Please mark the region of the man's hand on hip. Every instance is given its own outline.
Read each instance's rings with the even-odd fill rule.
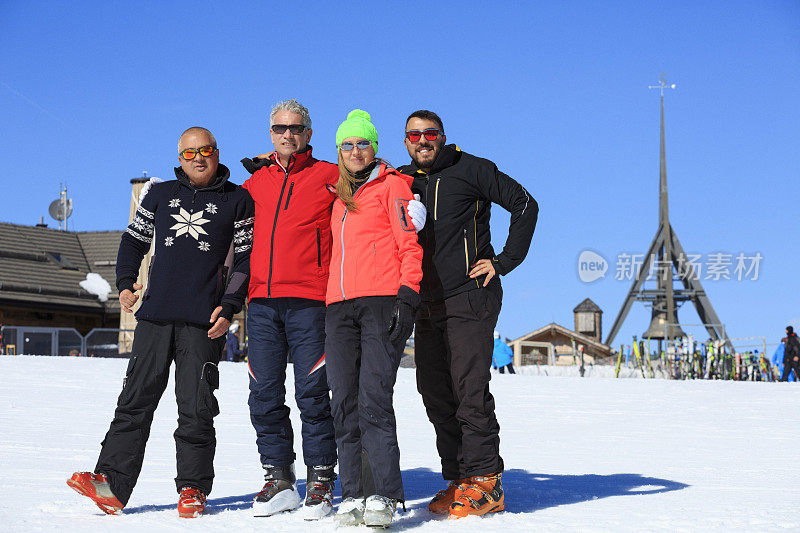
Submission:
[[[485,274],[486,276],[483,286],[486,287],[495,275],[495,269],[490,259],[481,259],[474,263],[471,267],[469,274],[470,278],[476,278]]]
[[[139,295],[133,293],[142,288],[142,285],[134,282],[133,287],[134,291],[127,289],[123,290],[119,295],[119,300],[122,307],[124,311],[128,313],[133,313],[131,308],[135,305],[139,298]]]
[[[213,325],[208,332],[208,338],[214,339],[223,335],[228,329],[230,325],[230,321],[223,317],[219,316],[222,311],[222,306],[218,306],[213,310],[210,321]]]

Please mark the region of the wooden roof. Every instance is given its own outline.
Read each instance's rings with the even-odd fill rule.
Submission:
[[[69,232],[45,227],[20,225],[0,222],[0,300],[8,302],[37,303],[95,310],[119,311],[118,294],[115,288],[115,272],[116,256],[122,231],[84,232]],[[96,296],[85,291],[79,284],[90,271],[100,274],[113,287],[107,303],[101,303]]]
[[[579,304],[574,308],[573,313],[584,312],[598,312],[602,313],[602,311],[591,299],[587,298]]]
[[[598,350],[608,352],[612,351],[611,347],[595,340],[585,335],[581,334],[555,323],[551,323],[534,331],[513,340],[512,343],[518,341],[536,341],[538,338],[547,334],[557,333],[569,338],[573,338],[584,345],[593,347]]]

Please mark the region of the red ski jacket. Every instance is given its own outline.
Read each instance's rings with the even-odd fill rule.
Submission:
[[[344,203],[338,197],[334,203],[331,221],[333,244],[326,300],[326,304],[366,296],[395,296],[402,284],[419,293],[419,284],[422,277],[422,249],[418,243],[415,228],[407,211],[408,201],[414,198],[409,187],[413,178],[399,173],[382,162],[375,169],[365,184],[355,192],[353,199],[357,205],[357,210],[353,212],[347,210]]]
[[[253,247],[250,258],[249,298],[296,297],[324,301],[329,269],[331,245],[330,219],[332,202],[336,198],[335,184],[338,179],[338,165],[314,159],[310,145],[306,151],[292,155],[287,168],[283,168],[273,152],[266,165],[256,171],[242,186],[249,191],[255,203],[255,217]]]

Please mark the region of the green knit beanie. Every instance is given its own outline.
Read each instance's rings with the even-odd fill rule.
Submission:
[[[378,137],[376,129],[372,123],[370,115],[364,111],[359,109],[355,109],[348,113],[347,118],[338,128],[336,134],[336,146],[339,147],[344,139],[351,137],[360,137],[370,141],[376,153],[378,149]]]

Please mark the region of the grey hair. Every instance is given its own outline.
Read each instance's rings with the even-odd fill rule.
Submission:
[[[274,105],[270,114],[270,126],[274,125],[274,117],[278,111],[286,111],[300,115],[302,120],[302,124],[309,130],[311,127],[311,121],[308,109],[294,99],[288,99],[290,100],[281,101]]]
[[[209,136],[214,147],[217,147],[217,143],[213,133],[209,130],[203,127],[198,126],[194,126],[189,128],[182,133],[179,138],[178,145],[178,150],[180,153],[181,147],[181,141],[186,134],[195,133],[205,133]]]

